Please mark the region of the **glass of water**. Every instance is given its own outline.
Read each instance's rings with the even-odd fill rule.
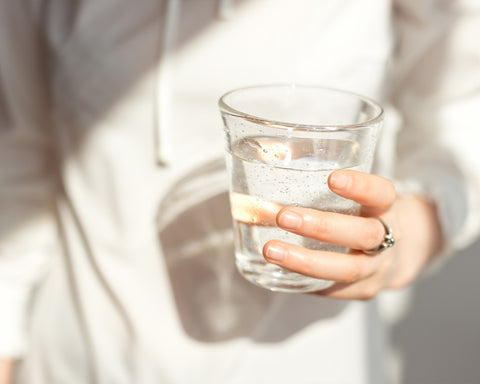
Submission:
[[[327,88],[304,86],[274,85],[250,87],[234,90],[221,97],[219,105],[225,129],[227,160],[227,167],[230,177],[230,199],[235,235],[235,254],[237,268],[245,278],[255,284],[274,291],[293,292],[309,292],[328,288],[332,282],[305,276],[266,262],[262,254],[263,246],[270,240],[277,239],[311,249],[339,252],[348,252],[347,248],[332,244],[328,244],[287,232],[276,226],[276,215],[283,206],[299,206],[357,216],[360,206],[354,202],[340,197],[329,190],[327,180],[330,173],[338,169],[351,169],[370,173],[378,134],[383,121],[383,111],[380,105],[365,97],[348,92]]]

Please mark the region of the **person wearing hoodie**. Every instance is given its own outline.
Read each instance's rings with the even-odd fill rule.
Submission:
[[[20,1],[0,0],[0,383],[230,384],[270,382],[283,383],[387,383],[391,378],[384,362],[387,336],[378,302],[384,290],[404,287],[460,248],[470,245],[479,233],[480,166],[474,136],[480,123],[480,53],[471,36],[479,36],[480,8],[477,1],[265,0],[137,0],[72,0]],[[238,86],[273,83],[313,84],[352,91],[379,101],[385,108],[385,120],[372,175],[342,171],[331,174],[329,187],[337,194],[362,204],[362,217],[344,217],[307,209],[285,208],[277,217],[278,226],[301,235],[345,245],[357,251],[332,257],[274,242],[264,247],[266,260],[296,271],[336,281],[332,288],[310,295],[271,292],[248,283],[236,272],[224,160],[224,141],[217,102],[220,95]],[[384,240],[387,231],[375,217],[383,218],[397,243],[379,254],[367,254]]]

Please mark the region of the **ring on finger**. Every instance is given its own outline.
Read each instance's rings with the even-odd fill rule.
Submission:
[[[371,217],[378,220],[383,226],[385,230],[385,233],[384,238],[381,244],[377,247],[370,250],[366,250],[362,252],[371,255],[377,254],[382,252],[389,248],[393,247],[395,243],[395,241],[392,230],[391,229],[388,224],[385,223],[385,221],[378,217]]]

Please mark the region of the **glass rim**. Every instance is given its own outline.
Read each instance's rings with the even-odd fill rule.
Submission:
[[[218,103],[219,108],[222,113],[232,116],[246,119],[255,123],[276,128],[284,128],[309,131],[333,131],[352,130],[366,128],[381,122],[384,114],[384,110],[380,104],[374,100],[370,98],[357,93],[340,89],[322,86],[294,84],[266,84],[264,85],[254,85],[236,88],[227,92],[220,97]],[[307,89],[328,91],[351,96],[359,99],[373,107],[375,111],[374,117],[370,119],[361,122],[349,124],[314,124],[294,123],[268,119],[246,113],[235,109],[226,102],[226,98],[234,93],[263,88],[274,88]]]

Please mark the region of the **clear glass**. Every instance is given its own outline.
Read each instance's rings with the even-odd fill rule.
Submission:
[[[235,235],[235,254],[237,268],[245,278],[255,284],[274,291],[295,292],[309,292],[327,288],[333,283],[302,275],[265,262],[262,252],[264,244],[269,240],[276,239],[295,244],[311,249],[339,252],[349,252],[346,248],[302,237],[276,227],[276,215],[283,206],[300,206],[353,215],[358,215],[359,206],[352,201],[342,198],[330,191],[327,185],[327,178],[332,171],[338,169],[352,169],[370,173],[378,133],[383,121],[383,109],[375,102],[362,96],[340,90],[303,86],[274,85],[244,88],[231,91],[220,98],[219,105],[225,129],[227,166],[230,178],[230,199]]]

